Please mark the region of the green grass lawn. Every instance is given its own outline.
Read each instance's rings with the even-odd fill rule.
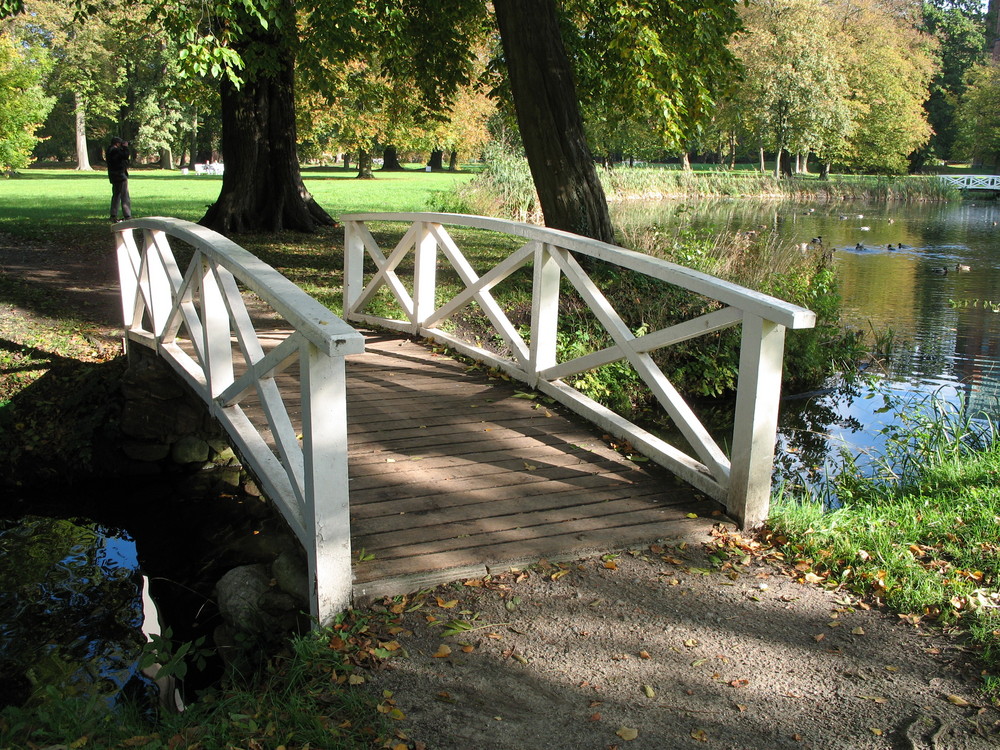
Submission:
[[[37,169],[25,171],[12,178],[0,179],[0,230],[30,239],[75,241],[106,237],[111,190],[104,171],[87,173],[66,169]],[[310,170],[303,172],[305,186],[334,218],[346,213],[377,211],[425,211],[433,195],[472,178],[473,172],[426,172],[422,169],[408,169],[403,172],[375,173],[374,180],[357,180],[355,170],[338,169]],[[129,183],[134,216],[166,216],[198,221],[219,195],[222,177],[158,170],[132,169]]]

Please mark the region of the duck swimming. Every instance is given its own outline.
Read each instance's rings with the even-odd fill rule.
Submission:
[[[937,275],[947,275],[948,269],[944,267],[930,267],[930,272]]]
[[[958,272],[967,272],[971,271],[971,267],[968,265],[956,263],[955,270]]]

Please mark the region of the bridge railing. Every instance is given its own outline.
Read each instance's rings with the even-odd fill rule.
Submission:
[[[250,464],[268,497],[275,502],[306,550],[312,583],[312,614],[323,622],[350,604],[352,590],[347,461],[345,355],[364,352],[364,339],[359,333],[272,268],[225,237],[203,227],[179,219],[153,217],[126,221],[114,226],[127,342],[155,349],[198,394],[231,435],[244,459]],[[298,403],[286,403],[274,379],[280,372],[297,364],[301,373]],[[267,424],[254,424],[242,402],[257,397]],[[190,259],[182,272],[171,243],[180,244]],[[301,408],[301,434],[296,433],[290,412]],[[248,309],[246,292],[263,309]],[[281,335],[275,338],[275,316],[280,318]]]
[[[534,387],[623,440],[718,501],[747,529],[760,525],[768,514],[785,330],[814,327],[815,313],[783,301],[665,261],[577,235],[517,222],[468,215],[421,213],[372,213],[341,216],[345,229],[345,319],[434,339]],[[730,456],[724,452],[652,358],[652,351],[742,324],[738,390]],[[721,302],[719,309],[656,331],[635,335],[579,262],[582,256],[598,259]],[[691,456],[581,393],[565,381],[572,376],[616,361],[627,361],[642,379],[696,454]],[[610,346],[566,361],[557,361],[561,279],[567,279],[614,342]],[[490,270],[479,274],[444,226],[448,225],[499,232],[525,240],[524,244]],[[527,341],[490,291],[520,268],[532,265],[530,320]],[[446,330],[448,318],[471,304],[481,308],[511,355],[502,356]],[[403,222],[411,224],[395,248],[384,253],[367,227],[367,222]],[[446,262],[464,283],[464,289],[447,300],[435,279]],[[405,318],[391,319],[365,311],[387,289]],[[412,251],[413,278],[401,278],[397,271]]]
[[[994,175],[939,175],[939,179],[947,184],[951,185],[960,189],[975,190],[979,189],[984,190],[993,190],[1000,191],[1000,176]]]

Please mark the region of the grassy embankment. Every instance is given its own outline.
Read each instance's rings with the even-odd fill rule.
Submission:
[[[788,557],[812,566],[817,577],[846,583],[880,597],[906,615],[955,620],[962,609],[990,612],[982,607],[941,605],[958,597],[970,602],[997,587],[996,548],[998,452],[963,457],[920,480],[919,493],[890,511],[888,500],[870,502],[858,484],[858,499],[835,514],[820,515],[808,504],[780,508],[773,535],[782,540]],[[275,658],[259,683],[230,688],[198,703],[190,713],[152,728],[139,717],[129,724],[104,719],[99,706],[91,713],[53,699],[24,710],[8,710],[0,715],[0,745],[87,741],[90,746],[165,748],[177,735],[210,746],[278,744],[294,735],[295,742],[327,747],[369,747],[376,735],[393,744],[392,730],[378,719],[393,713],[391,695],[375,701],[350,686],[353,665],[379,657],[375,623],[347,621],[342,630],[292,642],[290,652]],[[111,250],[104,210],[110,191],[104,176],[46,171],[0,182],[0,231],[25,242],[50,242],[70,247],[95,262],[103,262]],[[85,361],[91,357],[87,321],[45,290],[24,284],[0,271],[2,368],[7,374],[20,369],[25,378],[0,395],[0,405],[26,383],[45,372],[54,360]],[[350,173],[307,173],[307,186],[335,216],[355,210],[419,210],[446,205],[449,199],[431,194],[469,178],[465,175],[413,173],[387,175],[371,182],[355,181]],[[314,236],[240,237],[243,244],[335,309],[339,309],[340,263],[338,232],[324,231]],[[196,220],[217,194],[219,178],[140,172],[133,175],[132,192],[136,215],[169,215]],[[995,649],[998,634],[986,618],[976,619],[977,637]],[[936,577],[934,588],[916,579],[911,571],[895,572],[900,560]],[[878,541],[858,536],[871,529],[893,530],[895,539],[880,531]],[[933,596],[918,598],[909,589],[933,590]],[[979,563],[957,556],[971,549]],[[877,567],[869,575],[862,564],[869,561]],[[31,315],[12,314],[15,305]]]

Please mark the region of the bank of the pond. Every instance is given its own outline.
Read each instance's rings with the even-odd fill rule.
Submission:
[[[921,455],[904,477],[864,477],[848,468],[834,479],[840,506],[832,510],[814,497],[786,497],[772,511],[770,537],[794,565],[811,571],[817,581],[839,586],[884,603],[913,624],[924,622],[969,633],[971,646],[984,656],[984,685],[994,698],[1000,696],[1000,443],[995,439],[985,448],[976,452],[962,447],[969,438],[968,433],[957,435],[946,452],[935,450],[926,436],[906,449]]]
[[[807,575],[758,542],[720,532],[720,537],[668,541],[643,550],[614,551],[561,568],[542,563],[523,574],[507,574],[380,604],[348,616],[337,629],[290,641],[254,679],[238,680],[197,698],[187,714],[150,724],[147,718],[91,713],[57,695],[49,702],[0,713],[0,748],[58,744],[114,748],[266,746],[348,748],[379,746],[417,748],[511,747],[602,748],[623,743],[634,748],[673,746],[689,739],[705,747],[788,748],[886,748],[938,737],[956,748],[994,748],[1000,718],[980,693],[982,679],[959,639],[936,628],[902,622],[896,615],[830,586],[810,585]],[[31,365],[43,368],[80,356],[55,333],[70,328],[113,342],[115,306],[99,321],[90,302],[115,285],[102,251],[53,244],[8,252],[0,242],[0,260],[6,280],[22,280],[46,300],[61,303],[40,315],[30,296],[10,311],[34,333],[29,341],[9,326],[0,336],[31,351]],[[277,265],[334,295],[327,273],[331,237],[260,243]],[[831,721],[830,706],[843,708]]]

